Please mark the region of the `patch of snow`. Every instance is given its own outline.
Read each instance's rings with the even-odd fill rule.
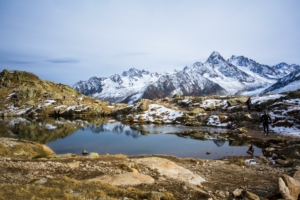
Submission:
[[[54,110],[59,110],[61,108],[66,108],[68,106],[64,105],[62,105],[55,107]]]
[[[224,127],[228,127],[226,126],[230,123],[221,123],[219,116],[215,115],[211,115],[208,119],[207,125],[211,126]]]
[[[177,118],[182,116],[183,114],[182,112],[167,108],[161,105],[155,104],[151,104],[150,103],[149,108],[144,114],[137,115],[136,114],[135,119],[138,120],[140,116],[141,118],[142,116],[143,120],[154,122],[156,120],[161,120],[165,123],[171,123]]]
[[[245,162],[250,165],[255,165],[259,163],[254,159],[246,159]]]
[[[24,118],[19,117],[17,118],[13,118],[13,119],[9,121],[9,125],[11,126],[15,126],[15,124],[19,124],[21,122],[30,122],[28,120]]]
[[[114,106],[107,106],[107,108],[111,108],[111,109],[116,107]]]
[[[274,95],[270,95],[262,96],[252,97],[251,100],[252,104],[260,104],[266,101],[271,100],[278,99],[287,95],[279,94],[272,94]]]
[[[277,127],[278,126],[274,127],[271,127],[271,125],[269,129],[272,130],[277,133],[287,135],[300,137],[300,129],[299,129],[295,127],[281,127],[283,126]]]
[[[213,105],[213,107],[220,107],[225,108],[229,105],[228,104],[227,100],[213,99],[208,99],[204,101],[203,102],[200,106],[202,108],[206,109],[210,107],[211,105],[212,103]]]
[[[31,109],[31,107],[27,108],[24,108],[22,109],[18,107],[15,107],[13,104],[7,107],[7,109],[9,110],[7,111],[16,115],[21,115],[25,113],[26,112]]]
[[[192,103],[192,100],[186,99],[182,100],[182,103],[189,104],[191,101]]]
[[[45,127],[47,130],[52,130],[57,128],[58,127],[50,124],[46,124]]]
[[[8,99],[16,93],[12,93],[8,95],[6,99]]]
[[[55,100],[45,100],[44,102],[44,106],[48,106],[56,102]]]
[[[274,90],[268,93],[281,93],[285,92],[298,90],[300,87],[300,81],[296,81],[292,82],[285,86],[281,88]]]

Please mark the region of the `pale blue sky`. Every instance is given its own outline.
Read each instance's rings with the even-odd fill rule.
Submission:
[[[274,65],[284,61],[290,64],[300,64],[300,0],[225,0],[131,0],[125,1],[85,0],[0,0],[0,69],[20,70],[32,72],[44,79],[71,85],[80,80],[86,80],[93,76],[102,77],[108,77],[114,74],[119,74],[131,68],[143,69],[153,72],[160,72],[178,70],[182,70],[184,66],[190,65],[197,61],[204,62],[213,51],[218,51],[226,60],[232,55],[243,55],[263,64]]]

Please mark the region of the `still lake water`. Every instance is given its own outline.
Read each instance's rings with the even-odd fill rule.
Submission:
[[[56,119],[52,118],[38,119],[14,118],[0,118],[0,137],[13,137],[33,141],[48,145],[56,154],[72,153],[81,155],[82,151],[95,152],[99,154],[124,154],[130,156],[145,154],[149,155],[158,154],[165,154],[185,158],[190,157],[194,158],[215,159],[222,158],[228,156],[249,156],[246,152],[249,146],[236,146],[240,141],[227,141],[218,139],[219,133],[225,129],[206,127],[188,127],[180,125],[125,125],[120,122],[98,118],[86,120],[78,119],[66,119],[62,118]],[[205,133],[212,139],[206,140],[198,140],[187,137],[180,137],[176,134],[191,130]],[[262,156],[262,150],[255,146],[255,156]],[[208,150],[211,154],[207,155]]]
[[[96,152],[100,154],[124,154],[130,156],[144,154],[150,155],[157,154],[165,154],[185,158],[190,157],[195,158],[216,159],[228,156],[250,156],[245,152],[248,150],[248,146],[230,146],[228,141],[214,139],[212,140],[198,140],[184,137],[180,137],[172,133],[189,130],[192,128],[179,125],[147,125],[139,126],[133,130],[129,125],[125,125],[120,122],[112,122],[99,125],[89,125],[84,128],[79,129],[72,134],[64,138],[60,138],[54,141],[46,143],[56,154],[72,153],[79,154],[84,150],[91,152]],[[215,136],[222,129],[208,128],[194,128],[192,129],[200,129]],[[255,156],[261,156],[262,154],[260,149],[255,146]],[[207,151],[211,152],[211,154],[207,155]]]

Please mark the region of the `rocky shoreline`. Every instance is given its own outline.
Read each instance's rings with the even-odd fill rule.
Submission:
[[[285,147],[271,150],[277,153],[278,158],[277,165],[265,157],[233,157],[221,160],[208,160],[188,158],[183,159],[166,155],[145,155],[128,157],[124,155],[99,155],[93,152],[86,156],[81,156],[70,154],[56,155],[43,145],[10,138],[0,138],[1,149],[9,149],[12,154],[0,156],[0,168],[1,172],[0,179],[0,199],[20,199],[24,197],[28,199],[125,199],[224,199],[297,199],[300,192],[300,163],[298,156],[299,140],[291,140],[286,142]],[[41,151],[40,155],[31,154],[45,149],[48,151]],[[28,145],[35,150],[30,152]],[[14,149],[19,146],[18,150]]]

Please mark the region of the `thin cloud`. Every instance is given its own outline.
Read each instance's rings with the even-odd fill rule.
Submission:
[[[71,63],[72,65],[72,63],[75,64],[80,62],[81,61],[77,59],[67,58],[59,58],[55,59],[49,59],[44,61],[49,62],[55,64]]]
[[[11,61],[2,61],[2,63],[11,64],[22,65],[33,64],[36,62],[30,61],[13,61],[9,60]]]

